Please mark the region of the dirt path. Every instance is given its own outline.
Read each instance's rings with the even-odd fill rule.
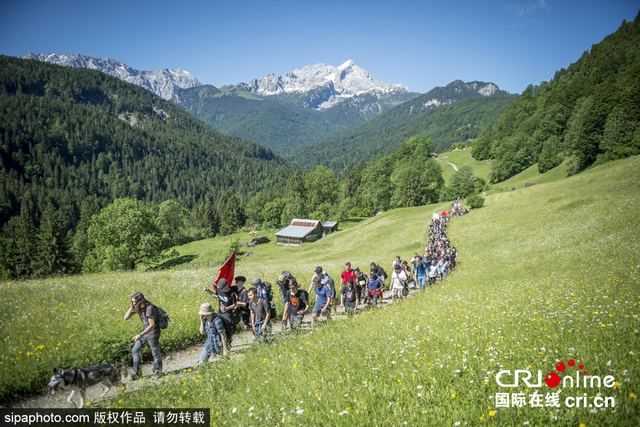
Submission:
[[[203,345],[202,343],[181,350],[163,355],[163,366],[165,374],[159,379],[152,379],[152,362],[146,363],[141,366],[143,378],[137,381],[125,380],[124,384],[128,392],[139,390],[146,386],[160,383],[185,374],[189,368],[195,368],[198,364]],[[9,406],[15,408],[63,408],[72,407],[67,401],[70,391],[62,390],[52,396],[47,392],[26,398]],[[244,352],[255,342],[253,335],[250,331],[244,331],[233,336],[233,343],[230,353],[230,359],[238,359],[238,354]],[[112,389],[103,399],[101,396],[104,390],[102,384],[86,389],[86,402],[93,403],[113,397],[117,393]],[[283,322],[279,321],[274,323],[272,334],[276,337],[282,333]],[[384,291],[382,304],[391,305],[391,291]],[[306,315],[301,328],[305,330],[310,330],[311,315]],[[343,320],[348,318],[344,315],[344,310],[338,306],[336,320]],[[79,401],[79,395],[75,395],[73,404],[77,405]]]
[[[454,170],[455,171],[457,172],[458,171],[458,167],[454,164],[448,161],[444,160],[440,158],[435,158],[438,160],[442,162],[444,162],[452,166]],[[447,158],[446,156],[443,158]]]

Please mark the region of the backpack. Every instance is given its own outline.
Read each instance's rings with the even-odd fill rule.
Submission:
[[[288,271],[283,271],[282,274],[287,280],[295,279],[295,277]]]
[[[262,283],[258,286],[263,288],[264,290],[264,294],[266,294],[267,298],[266,298],[268,303],[269,301],[270,305],[270,318],[275,320],[275,319],[277,315],[276,307],[274,303],[272,303],[273,298],[273,294],[272,285],[268,282],[260,282]]]
[[[170,319],[168,313],[158,306],[155,306],[157,313],[157,322],[160,329],[166,329],[168,326]]]

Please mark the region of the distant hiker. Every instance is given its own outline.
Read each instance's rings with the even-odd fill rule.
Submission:
[[[277,279],[276,282],[281,294],[281,298],[283,306],[286,303],[287,295],[289,291],[289,278],[287,278],[284,274],[280,274]]]
[[[375,262],[371,262],[370,267],[370,269],[375,269],[376,275],[382,282],[384,289],[384,282],[387,280],[388,276],[385,270],[381,266],[376,264]]]
[[[402,260],[401,268],[404,272],[407,278],[406,284],[405,289],[406,287],[406,292],[408,295],[408,283],[412,280],[411,275],[412,277],[412,270],[408,267],[408,263],[406,260]],[[416,289],[416,283],[414,279],[413,282],[413,289]]]
[[[326,284],[321,283],[320,277],[314,277],[312,284],[316,294],[316,301],[312,311],[312,317],[311,328],[314,329],[319,316],[324,315],[329,320],[331,320],[331,313],[332,293],[330,289]]]
[[[395,269],[391,277],[391,284],[390,286],[392,294],[392,302],[395,302],[395,298],[402,299],[403,295],[404,287],[406,283],[407,279],[406,273],[402,269],[402,264],[396,264]]]
[[[443,282],[448,272],[449,264],[449,255],[446,255],[443,259],[440,264],[440,268],[441,282]]]
[[[436,258],[432,258],[431,263],[428,268],[428,271],[429,285],[431,285],[435,284],[437,278],[439,273],[439,268],[437,264],[436,263]]]
[[[244,286],[246,280],[245,276],[237,276],[234,280],[238,294],[238,308],[237,312],[239,312],[243,325],[246,329],[250,329],[250,310],[248,306],[249,300],[247,293],[247,290]]]
[[[414,270],[414,276],[417,282],[419,291],[424,291],[427,278],[427,268],[423,261],[423,257],[416,257],[416,264]]]
[[[372,268],[370,272],[369,278],[367,279],[367,283],[368,293],[367,300],[370,305],[376,306],[378,301],[378,300],[382,300],[382,294],[384,287],[384,283],[382,278],[378,277],[376,273],[376,269]]]
[[[355,283],[353,278],[349,278],[346,284],[342,287],[341,292],[341,303],[340,305],[344,308],[345,312],[348,316],[353,316],[357,311],[358,301]]]
[[[204,336],[205,332],[207,336],[203,350],[200,357],[200,365],[204,364],[208,360],[210,356],[222,353],[224,357],[228,356],[228,345],[225,325],[221,317],[216,315],[210,303],[202,303],[199,310],[200,320],[200,334]]]
[[[345,270],[341,273],[341,277],[340,288],[341,289],[346,285],[349,279],[353,279],[355,284],[357,277],[356,271],[351,268],[351,263],[346,261],[345,266]]]
[[[284,308],[283,323],[288,320],[292,330],[298,330],[301,326],[304,315],[309,309],[308,295],[305,291],[301,289],[296,279],[292,278],[289,282],[290,288],[288,294],[288,298]]]
[[[248,295],[250,300],[249,307],[251,311],[251,323],[256,342],[266,342],[272,330],[272,325],[270,321],[270,306],[266,299],[258,297],[255,288],[248,289]]]
[[[392,264],[392,269],[396,270],[395,269],[396,265],[401,265],[401,258],[398,254]]]
[[[313,283],[314,283],[315,278],[321,278],[323,274],[323,269],[321,266],[317,266],[312,277],[308,290],[309,295],[312,291],[314,287]]]
[[[332,302],[336,301],[337,297],[337,294],[334,281],[332,277],[330,277],[326,271],[323,271],[323,275],[321,277],[321,282],[323,285],[327,285],[331,291],[331,294]],[[331,307],[334,313],[334,315],[337,311],[337,304],[332,303],[332,307]]]
[[[355,268],[354,271],[356,274],[356,288],[358,300],[358,304],[361,304],[362,299],[365,295],[366,291],[366,287],[367,277],[359,268]]]
[[[143,331],[133,337],[134,345],[132,349],[133,365],[133,372],[129,375],[132,380],[139,378],[140,351],[144,345],[148,343],[153,357],[153,375],[157,377],[162,373],[162,357],[160,347],[160,340],[161,330],[158,323],[158,316],[156,307],[147,300],[141,292],[135,292],[131,298],[131,305],[123,317],[125,321],[130,319],[133,315],[137,313],[143,324]]]

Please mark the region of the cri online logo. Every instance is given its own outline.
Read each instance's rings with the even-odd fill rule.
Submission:
[[[580,364],[575,374],[575,378],[571,375],[566,375],[561,379],[557,373],[553,372],[546,375],[544,382],[548,387],[553,388],[557,387],[562,382],[563,388],[598,388],[603,385],[608,388],[612,388],[615,384],[615,379],[612,375],[605,376],[603,380],[598,376],[587,376],[587,372],[582,364]],[[514,380],[513,384],[504,384],[502,381],[502,375],[511,375],[511,370],[502,370],[497,373],[496,378],[497,384],[503,387],[518,387],[520,379],[529,387],[543,387],[542,376],[542,371],[538,370],[538,374],[537,383],[531,383],[532,375],[530,370],[514,370]],[[565,363],[560,362],[555,365],[558,372],[563,372],[567,369]],[[574,367],[576,363],[574,360],[568,360],[569,367]]]

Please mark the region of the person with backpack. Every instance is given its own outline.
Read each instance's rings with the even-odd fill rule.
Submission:
[[[423,261],[423,257],[417,257],[415,262],[414,275],[415,279],[418,284],[418,288],[420,291],[424,291],[427,278],[427,268]]]
[[[218,315],[228,324],[232,326],[231,330],[227,337],[230,342],[231,336],[235,334],[236,325],[239,321],[234,311],[238,308],[238,296],[230,287],[226,279],[222,277],[218,282],[215,294],[205,286],[204,291],[208,293],[219,301],[219,311]]]
[[[395,303],[396,298],[402,299],[405,285],[406,285],[407,278],[406,274],[402,269],[402,264],[396,264],[395,269],[391,277],[391,284],[390,286],[392,294],[392,303]]]
[[[384,289],[384,282],[387,280],[388,276],[386,272],[382,266],[378,265],[374,262],[371,262],[370,267],[370,269],[375,270],[376,276],[382,281],[383,287],[383,291]]]
[[[250,329],[250,310],[248,306],[249,302],[249,299],[247,295],[247,289],[243,286],[246,281],[245,276],[237,276],[234,280],[236,286],[238,298],[238,310],[235,312],[238,312],[242,321],[243,325],[245,329]]]
[[[299,330],[305,313],[309,310],[309,306],[308,295],[305,291],[301,289],[296,279],[292,278],[289,282],[290,289],[289,290],[286,303],[284,307],[283,324],[288,320],[291,330]]]
[[[445,255],[442,260],[440,265],[439,270],[441,277],[441,282],[443,282],[448,272],[449,264],[449,255]]]
[[[341,292],[341,305],[344,309],[346,314],[351,317],[357,312],[358,301],[357,300],[357,296],[354,279],[353,278],[349,278],[346,284],[342,287]]]
[[[329,320],[331,320],[331,314],[332,292],[326,283],[322,284],[320,277],[314,277],[312,284],[316,294],[316,301],[312,311],[312,317],[311,328],[314,329],[320,315],[324,315]]]
[[[203,350],[200,357],[200,365],[202,365],[208,360],[211,355],[220,354],[221,352],[224,357],[228,357],[228,346],[226,329],[223,321],[221,317],[216,315],[212,307],[211,303],[202,303],[199,311],[200,321],[200,335],[206,334],[207,336]]]
[[[291,275],[288,271],[284,271],[283,274],[279,275],[276,281],[276,284],[280,290],[283,307],[286,302],[287,298],[287,295],[289,291],[289,280],[292,276]],[[288,277],[284,274],[284,273],[288,273]]]
[[[259,278],[254,278],[252,281],[252,285],[256,290],[256,295],[260,298],[266,299],[270,306],[271,319],[276,319],[277,313],[275,303],[273,303],[273,292],[272,285],[268,282],[264,282]]]
[[[263,343],[266,343],[272,330],[272,325],[270,321],[271,316],[270,305],[266,299],[258,297],[255,288],[248,289],[248,295],[250,299],[249,305],[251,312],[251,323],[254,336],[256,341]]]
[[[382,294],[384,287],[384,282],[381,277],[378,277],[376,273],[376,268],[371,268],[370,275],[367,281],[368,292],[367,301],[371,305],[376,306],[378,301],[378,300],[382,300]]]
[[[353,270],[356,274],[356,280],[355,278],[356,285],[356,289],[358,300],[359,306],[362,302],[362,299],[365,293],[366,284],[367,280],[367,276],[357,267]]]
[[[160,340],[161,332],[159,320],[160,320],[159,312],[156,307],[147,300],[141,292],[135,292],[131,298],[131,305],[123,317],[125,321],[130,319],[134,314],[138,314],[143,324],[143,331],[133,337],[134,345],[132,349],[133,365],[133,371],[130,375],[130,380],[137,380],[140,376],[139,368],[140,362],[140,351],[145,344],[149,344],[153,358],[153,373],[154,377],[159,377],[162,372],[162,358],[160,346]]]

